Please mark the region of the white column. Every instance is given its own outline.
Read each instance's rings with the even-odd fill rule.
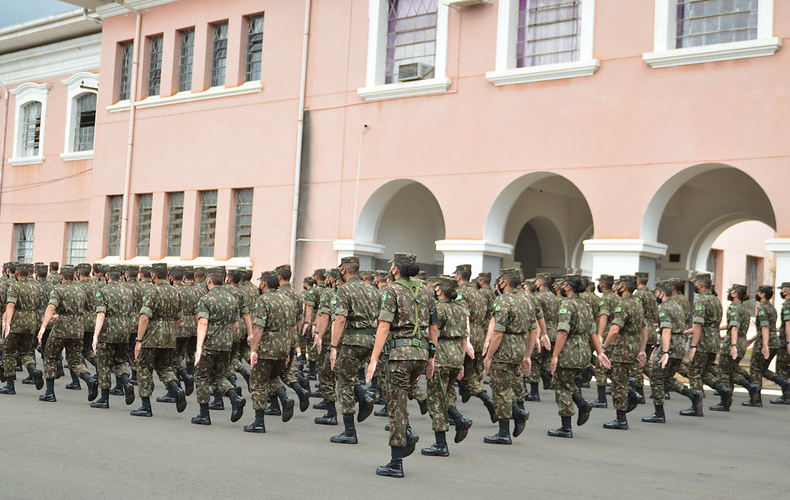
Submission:
[[[667,245],[638,239],[592,239],[584,241],[584,250],[592,256],[592,277],[596,278],[603,274],[609,274],[616,277],[626,274],[633,274],[638,271],[649,272],[651,285],[655,282],[656,266],[656,259],[666,254]]]
[[[355,240],[335,240],[333,243],[333,249],[338,252],[337,260],[338,264],[343,257],[351,256],[355,256],[359,257],[360,263],[360,269],[367,270],[375,270],[375,259],[380,258],[383,254],[384,246],[375,243]]]
[[[472,267],[472,277],[481,272],[490,272],[496,277],[502,267],[503,259],[512,257],[514,249],[513,245],[504,243],[481,240],[437,240],[436,245],[436,251],[444,253],[444,274],[452,274],[458,265],[469,263]]]
[[[779,286],[785,282],[790,282],[790,238],[780,238],[766,241],[766,249],[775,254],[775,265],[776,273],[774,287]],[[780,295],[778,290],[774,290],[774,300],[777,310],[781,312],[781,307],[783,300]]]

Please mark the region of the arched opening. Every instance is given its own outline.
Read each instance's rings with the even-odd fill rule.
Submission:
[[[520,177],[507,186],[496,199],[487,219],[485,231],[486,240],[503,242],[514,246],[513,261],[502,264],[520,266],[528,277],[540,272],[563,274],[570,269],[590,273],[590,262],[584,255],[582,241],[591,236],[593,224],[591,212],[585,198],[579,189],[565,177],[548,172],[537,172]]]

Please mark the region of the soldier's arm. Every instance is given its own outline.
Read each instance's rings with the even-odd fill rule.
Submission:
[[[55,313],[56,307],[54,304],[48,304],[45,312],[39,332],[39,339],[40,341],[46,328],[50,322]]]
[[[10,325],[14,314],[15,308],[15,303],[9,301],[6,306],[5,312],[3,316],[3,330],[2,330],[4,339],[10,331]]]
[[[101,312],[97,312],[96,317],[94,332],[93,338],[93,342],[96,343],[98,339],[100,333],[103,327],[106,315],[105,312],[99,311]]]
[[[607,314],[601,314],[598,319],[598,329],[597,333],[600,338],[603,338],[608,321],[609,315]]]
[[[203,345],[204,344],[209,322],[208,318],[200,316],[197,322],[197,332],[196,355],[196,365],[202,351]]]
[[[551,357],[553,362],[558,359],[561,353],[564,348],[564,344],[566,343],[568,332],[564,330],[558,330],[554,348]]]
[[[602,345],[602,349],[604,350],[608,349],[609,345],[616,340],[618,336],[621,329],[619,325],[615,324],[612,324],[608,332],[606,339]]]

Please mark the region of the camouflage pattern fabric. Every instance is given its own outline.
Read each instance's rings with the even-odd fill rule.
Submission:
[[[589,305],[577,295],[576,294],[563,300],[558,310],[558,319],[557,330],[567,332],[567,339],[558,360],[558,367],[572,369],[582,369],[587,367],[589,363],[589,337],[594,331],[594,325],[592,313]]]
[[[575,405],[573,401],[572,393],[579,390],[575,381],[582,376],[582,369],[558,367],[555,372],[552,380],[555,392],[555,401],[558,407],[558,412],[559,416],[573,416],[575,413]],[[590,350],[587,346],[585,350]]]
[[[209,403],[211,399],[210,388],[215,387],[224,394],[233,387],[227,378],[228,368],[231,363],[231,350],[204,350],[201,354],[201,358],[195,369],[195,391],[198,404],[205,404]]]
[[[418,359],[406,359],[398,360],[388,359],[387,366],[388,388],[385,392],[385,396],[389,413],[389,422],[390,426],[389,437],[389,446],[401,448],[405,447],[407,443],[407,436],[406,429],[409,423],[407,404],[410,389],[415,386],[420,376],[427,366],[427,361]]]
[[[10,333],[36,334],[39,326],[39,314],[41,307],[41,292],[38,283],[29,276],[19,281],[12,282],[8,288],[6,295],[6,304],[15,304],[14,315],[11,321],[10,328]]]
[[[208,327],[203,345],[203,351],[210,351],[214,352],[225,351],[230,352],[233,342],[233,323],[237,321],[239,308],[238,298],[227,285],[215,287],[197,301],[195,308],[198,320],[203,319],[208,320]]]
[[[610,376],[612,383],[612,399],[616,410],[626,411],[628,404],[629,376],[634,372],[641,341],[641,332],[644,325],[644,318],[641,307],[633,296],[623,297],[613,311],[612,325],[617,325],[620,329],[619,333],[609,346],[608,356],[612,364]]]
[[[341,411],[343,415],[355,414],[355,402],[354,387],[358,384],[357,373],[365,364],[370,358],[372,347],[365,347],[357,345],[344,343],[338,350],[335,366],[335,372],[337,383],[337,388],[341,405]]]
[[[261,340],[257,350],[259,360],[251,371],[250,388],[255,409],[265,409],[266,399],[284,386],[279,378],[286,369],[285,361],[289,355],[293,340],[292,333],[290,329],[293,315],[293,302],[285,295],[274,290],[270,290],[260,295],[256,300],[253,313],[253,325],[263,328]],[[279,368],[279,372],[273,371]]]
[[[44,378],[53,380],[59,378],[58,373],[58,364],[61,360],[61,353],[65,347],[66,352],[66,357],[69,367],[79,376],[88,371],[84,363],[84,359],[82,355],[82,338],[67,338],[55,336],[53,331],[46,343],[44,359]]]
[[[86,308],[87,300],[83,289],[75,281],[67,281],[55,287],[50,294],[48,305],[54,305],[56,314],[59,316],[54,322],[52,329],[51,338],[72,339],[78,339],[82,343],[84,328],[83,324],[84,318],[83,312]]]
[[[132,291],[121,283],[113,282],[95,291],[95,314],[104,313],[105,317],[102,329],[98,338],[99,342],[112,343],[128,343],[129,332],[136,329],[134,302]]]
[[[682,307],[678,302],[666,300],[657,308],[657,316],[659,335],[663,329],[668,328],[671,332],[668,360],[666,367],[662,369],[659,362],[660,354],[651,363],[649,368],[651,380],[651,396],[655,405],[663,406],[666,391],[682,392],[683,385],[673,378],[685,355],[685,317]],[[657,342],[661,343],[660,335]]]
[[[432,424],[432,430],[435,432],[444,432],[449,431],[448,410],[456,404],[455,382],[460,372],[460,367],[437,366],[432,379],[427,380],[427,393],[428,409]]]
[[[776,374],[768,368],[772,360],[776,356],[780,346],[779,337],[776,330],[777,318],[777,311],[769,301],[759,303],[755,320],[755,325],[757,329],[757,334],[752,346],[752,355],[750,363],[750,374],[753,382],[761,391],[763,378],[773,381],[776,381]],[[763,347],[762,332],[762,328],[767,328],[769,332],[768,358],[766,359],[761,352]]]
[[[317,362],[319,388],[324,399],[333,402],[337,401],[336,390],[336,377],[335,373],[331,368],[329,353],[329,346],[331,342],[331,323],[334,319],[334,313],[331,306],[331,302],[335,295],[335,291],[327,287],[320,299],[318,310],[318,315],[325,315],[329,316],[329,324],[327,328],[328,331],[322,336],[322,347]]]
[[[521,376],[519,364],[496,362],[492,362],[490,369],[490,385],[492,390],[496,416],[499,419],[508,419],[512,418],[512,404],[517,398],[514,387],[521,387]]]
[[[279,375],[285,368],[285,359],[260,359],[251,370],[250,383],[251,398],[253,403],[254,410],[265,410],[267,406],[269,397],[273,395],[283,386],[279,379]]]
[[[742,301],[735,303],[731,303],[727,311],[727,329],[721,343],[719,355],[719,365],[722,381],[728,388],[732,389],[735,384],[743,384],[744,378],[738,371],[738,367],[746,352],[746,340],[747,334],[750,324],[750,315]],[[737,353],[736,359],[733,359],[730,352],[732,344],[731,337],[731,329],[734,327],[738,328],[738,336],[736,345]]]
[[[98,367],[97,372],[99,383],[101,389],[111,389],[111,375],[114,374],[117,378],[124,374],[130,375],[129,354],[129,344],[126,339],[122,342],[112,342],[100,341],[97,346]]]
[[[709,291],[705,291],[698,295],[694,308],[693,319],[694,324],[699,324],[702,328],[702,333],[697,344],[695,356],[688,366],[688,376],[691,388],[700,392],[703,388],[703,383],[712,386],[720,381],[720,373],[718,368],[715,364],[715,359],[719,349],[720,336],[718,328],[722,317],[722,307],[717,298]]]
[[[776,361],[776,375],[786,380],[790,378],[790,354],[788,354],[787,338],[787,334],[785,326],[787,321],[790,321],[790,299],[784,301],[781,309],[780,318],[779,333],[780,347],[777,352]]]
[[[388,341],[399,339],[419,339],[427,342],[427,329],[430,323],[435,323],[436,315],[435,299],[429,291],[416,280],[404,280],[400,279],[384,287],[381,296],[381,308],[378,320],[391,323]],[[423,347],[411,346],[400,346],[389,350],[389,361],[413,360],[428,361],[427,344]]]
[[[154,387],[153,372],[156,371],[160,381],[166,386],[172,381],[178,381],[173,366],[173,360],[175,352],[175,348],[165,348],[147,347],[143,346],[140,350],[139,358],[137,360],[138,381],[139,393],[140,397],[151,397]]]
[[[538,302],[540,302],[541,308],[546,325],[548,335],[553,346],[557,336],[560,304],[560,298],[552,292],[548,290],[543,290],[536,293],[535,297]]]
[[[140,313],[149,317],[150,322],[143,338],[142,348],[175,349],[176,328],[175,323],[182,315],[182,304],[178,289],[161,279],[154,286],[143,287],[144,291]]]

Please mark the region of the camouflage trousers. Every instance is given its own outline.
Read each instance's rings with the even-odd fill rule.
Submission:
[[[267,406],[269,397],[275,394],[279,389],[283,388],[283,384],[280,380],[280,375],[285,368],[285,359],[259,359],[257,363],[252,367],[250,379],[250,390],[254,410],[265,410]]]
[[[124,374],[130,374],[130,369],[128,361],[128,343],[124,342],[119,343],[99,342],[97,348],[98,363],[97,372],[100,389],[111,389],[111,373],[118,377]]]
[[[649,372],[646,370],[647,364],[641,368],[636,362],[632,367],[632,371],[628,376],[635,381],[634,386],[636,388],[644,388],[644,376],[647,375],[649,376]]]
[[[633,365],[636,363],[628,363],[612,362],[612,367],[610,371],[612,397],[614,406],[616,410],[623,411],[627,410],[628,405],[629,381],[629,376],[633,371]]]
[[[176,342],[175,359],[174,364],[178,373],[181,370],[186,369],[188,365],[194,365],[194,356],[196,351],[197,337],[193,336],[194,337],[177,337]]]
[[[138,381],[139,393],[140,397],[150,397],[154,391],[153,372],[156,371],[161,382],[166,386],[172,381],[178,381],[173,367],[174,363],[173,358],[175,354],[175,349],[171,348],[148,348],[142,347],[137,361]]]
[[[212,386],[218,389],[224,394],[233,387],[227,379],[228,368],[231,363],[231,351],[220,351],[204,350],[201,354],[201,358],[199,362],[195,367],[195,391],[198,404],[206,404],[210,402],[210,390]]]
[[[696,352],[693,360],[689,363],[688,374],[689,384],[692,390],[703,391],[703,383],[711,387],[720,382],[721,376],[718,367],[715,363],[716,353],[710,353]]]
[[[16,379],[16,374],[15,369],[17,356],[21,358],[22,366],[26,367],[31,364],[36,365],[36,360],[32,350],[33,342],[36,341],[36,336],[32,334],[11,332],[5,339],[3,360],[2,367],[6,378],[12,379]]]
[[[552,350],[550,351],[544,348],[542,348],[539,354],[536,349],[533,350],[532,361],[532,368],[529,377],[529,381],[532,383],[539,383],[541,380],[541,372],[545,374],[550,374],[551,368],[551,358],[554,347],[554,342],[551,342],[551,346]]]
[[[558,412],[559,416],[573,416],[575,413],[575,405],[573,399],[573,393],[580,391],[576,384],[576,379],[581,378],[583,369],[557,367],[553,377],[553,382],[555,394],[555,401],[558,407]]]
[[[343,345],[338,349],[335,367],[335,371],[337,379],[337,388],[341,405],[341,413],[344,415],[354,414],[356,403],[354,390],[355,386],[359,384],[357,377],[357,372],[364,367],[366,362],[370,359],[372,348],[354,345]]]
[[[769,356],[767,360],[760,351],[753,351],[750,363],[750,372],[752,383],[756,385],[759,391],[762,388],[763,378],[776,382],[778,378],[776,373],[775,373],[768,368],[771,362],[777,353],[777,349],[773,349],[769,348]]]
[[[461,368],[445,367],[436,367],[432,378],[427,380],[427,392],[429,413],[432,423],[432,430],[435,432],[445,432],[449,430],[448,412],[449,408],[454,407],[456,402],[455,383]]]
[[[595,373],[596,383],[597,387],[607,387],[607,378],[611,378],[610,370],[608,370],[598,363],[597,356],[593,355],[592,363],[595,368]]]
[[[296,354],[295,349],[292,349],[288,360],[280,374],[280,379],[283,385],[290,387],[290,386],[299,381],[296,376],[297,368],[297,363],[295,362]]]
[[[517,399],[513,387],[521,386],[522,380],[519,364],[513,364],[493,362],[490,369],[490,385],[492,390],[496,416],[500,419],[511,419],[513,402]]]
[[[385,396],[389,413],[390,430],[389,435],[389,446],[401,448],[405,447],[407,443],[406,429],[409,423],[409,416],[407,405],[409,394],[416,385],[417,381],[427,365],[427,361],[413,360],[403,360],[397,361],[387,360],[387,370],[388,386]]]
[[[70,369],[78,376],[89,372],[84,363],[83,350],[82,352],[83,342],[81,338],[75,339],[67,339],[50,336],[46,344],[44,360],[44,378],[49,379],[58,379],[58,364],[61,360],[61,353],[65,347],[66,352],[66,357]]]
[[[737,358],[733,360],[728,351],[719,353],[719,366],[721,377],[721,382],[727,387],[731,389],[736,385],[743,385],[747,382],[743,374],[743,370],[739,370],[739,365],[744,355],[739,352]]]
[[[94,330],[92,330],[83,332],[83,343],[82,354],[85,359],[88,360],[95,358],[97,355],[93,349],[92,345]]]
[[[331,368],[329,352],[330,341],[322,342],[322,348],[317,360],[318,370],[317,376],[320,391],[324,400],[332,402],[337,402],[337,397],[336,393],[337,379],[336,374]]]
[[[678,367],[681,365],[683,359],[669,358],[665,368],[661,368],[660,364],[656,361],[651,362],[649,372],[650,370],[651,395],[654,405],[663,407],[665,398],[665,393],[669,391],[680,393],[686,388],[674,377]]]
[[[375,376],[378,382],[378,386],[385,401],[386,401],[387,379],[386,372],[387,358],[382,351],[379,357],[376,368],[375,372]]]
[[[784,379],[790,379],[790,355],[787,350],[788,346],[784,345],[777,351],[776,360],[776,375]]]
[[[465,356],[464,361],[464,375],[461,382],[462,382],[474,396],[486,390],[482,383],[484,369],[483,362],[483,357],[480,352],[476,352],[475,359]]]

